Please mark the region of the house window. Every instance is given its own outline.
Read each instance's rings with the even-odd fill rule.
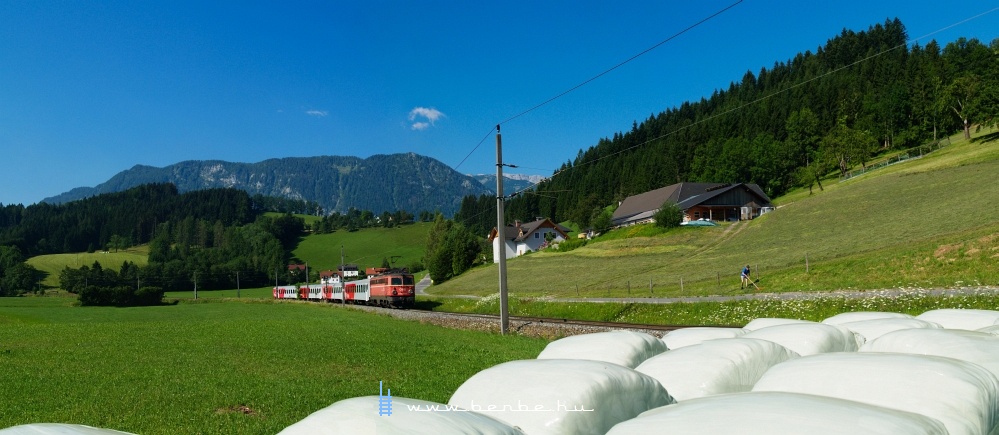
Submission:
[[[534,236],[535,240],[536,239],[540,238],[540,233],[535,233]]]
[[[697,219],[700,217],[700,213],[697,211],[695,211],[694,214],[694,218]]]

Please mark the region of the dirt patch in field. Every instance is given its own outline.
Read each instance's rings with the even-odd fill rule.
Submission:
[[[259,415],[256,411],[246,405],[240,404],[216,409],[216,414],[224,414],[235,413],[253,416]]]
[[[961,244],[955,244],[951,245],[942,245],[938,247],[934,253],[934,257],[938,259],[942,259],[948,255],[960,249]]]

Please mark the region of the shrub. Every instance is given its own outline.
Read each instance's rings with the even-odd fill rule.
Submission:
[[[674,201],[666,201],[654,215],[655,225],[662,228],[676,228],[683,222],[683,212]]]

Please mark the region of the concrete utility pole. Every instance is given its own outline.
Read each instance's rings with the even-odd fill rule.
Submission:
[[[500,129],[500,125],[496,125],[496,151],[497,215],[498,260],[499,276],[500,309],[501,325],[501,333],[505,335],[508,331],[509,323],[507,292],[507,279],[505,245],[504,199],[503,180],[502,146]]]

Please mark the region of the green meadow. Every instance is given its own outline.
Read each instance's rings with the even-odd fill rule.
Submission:
[[[825,180],[825,190],[797,191],[778,201],[779,209],[750,222],[726,223],[716,227],[683,227],[667,231],[636,227],[614,230],[582,247],[566,253],[538,252],[508,261],[508,291],[523,297],[663,297],[743,294],[738,275],[744,265],[751,264],[757,284],[767,292],[828,291],[851,289],[925,288],[999,285],[999,200],[999,184],[991,180],[999,170],[999,144],[993,131],[972,141],[954,140],[952,145],[918,159],[911,160],[843,182]],[[466,294],[483,296],[496,293],[497,266],[490,264],[475,269],[429,290],[438,295]]]
[[[459,385],[476,372],[505,361],[537,357],[546,340],[449,329],[362,312],[331,305],[230,300],[136,308],[76,307],[72,298],[50,297],[0,298],[0,428],[38,422],[59,422],[89,425],[141,434],[216,433],[275,433],[319,409],[346,398],[378,394],[379,380],[397,396],[445,402]]]
[[[124,262],[128,261],[141,266],[147,265],[148,259],[148,246],[143,245],[116,252],[107,252],[56,254],[38,256],[27,259],[27,263],[46,274],[46,278],[42,281],[43,285],[52,288],[59,288],[59,274],[65,267],[76,268],[93,265],[95,261],[99,262],[103,268],[118,270]]]
[[[380,267],[385,259],[394,267],[405,267],[421,262],[424,250],[424,244],[432,223],[418,222],[391,228],[375,227],[352,232],[341,230],[328,234],[317,234],[304,237],[292,253],[298,259],[319,270],[335,270],[341,263],[341,247],[347,264],[355,264],[362,268],[373,267]]]

